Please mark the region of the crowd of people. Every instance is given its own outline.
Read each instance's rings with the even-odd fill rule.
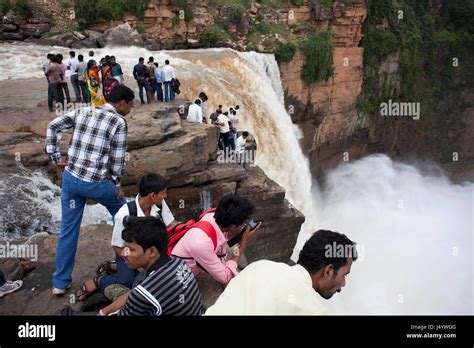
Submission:
[[[63,61],[63,55],[49,53],[42,67],[48,82],[48,107],[51,112],[56,109],[65,110],[65,103],[71,103],[71,98],[68,86],[67,76],[69,71],[69,78],[75,94],[75,103],[89,103],[93,106],[102,106],[108,101],[111,91],[118,86],[125,84],[124,74],[121,66],[116,60],[115,56],[106,56],[97,61],[94,56],[94,51],[89,51],[87,59],[81,54],[76,57],[76,51],[70,51],[67,66]],[[137,83],[141,103],[145,104],[143,93],[144,89],[147,99],[147,103],[156,102],[169,102],[175,99],[175,94],[180,94],[179,81],[175,76],[174,70],[167,59],[161,68],[152,56],[148,59],[148,63],[144,65],[144,58],[140,57],[138,62],[133,69],[133,76]]]
[[[229,107],[228,111],[223,112],[223,106],[220,104],[216,110],[209,115],[209,123],[219,127],[219,133],[218,146],[219,150],[235,158],[235,162],[242,164],[246,171],[248,171],[249,165],[249,156],[246,155],[246,151],[250,146],[246,143],[249,139],[249,133],[246,131],[241,132],[239,137],[238,132],[239,117],[237,115],[237,111],[240,110],[240,106]],[[207,95],[202,91],[194,101],[188,108],[187,121],[193,123],[208,123],[207,118],[205,104],[208,99]]]

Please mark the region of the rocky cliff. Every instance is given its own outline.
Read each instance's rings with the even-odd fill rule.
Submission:
[[[306,60],[302,52],[297,51],[292,61],[287,63],[280,63],[280,69],[285,95],[285,102],[294,122],[300,125],[304,135],[301,146],[308,156],[313,175],[317,175],[321,170],[334,165],[342,160],[342,154],[345,150],[347,140],[354,128],[357,117],[356,105],[358,97],[362,90],[363,76],[363,48],[359,47],[362,36],[362,24],[367,16],[366,0],[356,0],[346,1],[342,0],[333,2],[332,10],[324,12],[311,12],[301,20],[307,20],[311,26],[319,31],[331,29],[333,45],[333,62],[334,74],[327,81],[311,84],[305,83],[301,78],[301,71]]]

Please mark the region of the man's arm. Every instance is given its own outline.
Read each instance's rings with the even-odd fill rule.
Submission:
[[[48,124],[45,145],[45,151],[49,156],[52,162],[56,164],[61,161],[60,145],[60,141],[62,137],[62,131],[69,129],[74,128],[75,124],[76,117],[79,110],[75,110],[70,112],[56,118]]]
[[[127,140],[127,130],[128,132],[127,124],[124,119],[123,122],[118,126],[111,143],[110,152],[110,158],[109,162],[110,164],[110,171],[112,179],[114,183],[117,187],[120,187],[120,183],[122,178],[125,166],[125,160]]]
[[[156,307],[160,305],[158,304],[156,305],[150,301],[154,301],[157,303],[156,299],[141,286],[139,285],[131,290],[126,301],[124,307],[116,314],[119,316],[150,316],[161,315],[161,307]]]
[[[201,230],[195,232],[192,239],[189,242],[188,252],[198,265],[211,275],[213,279],[222,284],[226,285],[232,278],[238,274],[238,262],[233,259],[229,260],[224,263],[221,260],[216,254],[212,240]]]
[[[133,75],[136,80],[137,80],[137,70],[136,65],[133,70]]]
[[[102,309],[102,313],[106,315],[116,312],[124,307],[131,292],[131,290],[130,290],[125,293],[116,299],[114,302],[107,306]]]

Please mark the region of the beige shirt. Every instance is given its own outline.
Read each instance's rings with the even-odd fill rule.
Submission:
[[[236,276],[229,284],[213,306],[206,311],[206,315],[317,315],[326,314],[326,308],[319,302],[320,297],[312,287],[312,281],[308,272],[301,265],[290,266],[286,264],[265,260],[252,263]]]

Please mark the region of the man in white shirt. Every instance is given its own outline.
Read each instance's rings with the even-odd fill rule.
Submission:
[[[167,190],[167,180],[159,174],[153,173],[148,173],[143,176],[139,184],[139,193],[134,200],[123,205],[116,214],[114,218],[114,226],[111,244],[116,256],[115,263],[115,267],[110,264],[104,269],[98,271],[104,273],[85,283],[82,289],[77,292],[77,300],[81,301],[88,297],[100,287],[102,293],[108,285],[119,284],[131,289],[134,279],[137,274],[136,270],[129,268],[126,263],[122,255],[126,244],[122,238],[122,232],[124,228],[123,222],[125,217],[132,215],[140,217],[147,216],[152,216],[161,219],[166,226],[170,226],[174,221],[174,217],[165,201]],[[116,273],[108,274],[106,268],[111,268],[116,268]]]
[[[219,115],[217,119],[217,123],[220,128],[220,134],[219,141],[218,145],[220,150],[222,150],[229,151],[230,141],[229,137],[230,133],[230,127],[229,123],[230,121],[228,117],[228,112],[224,112],[224,113]]]
[[[82,102],[81,92],[79,84],[78,75],[76,71],[76,67],[79,63],[78,59],[75,56],[75,51],[70,51],[69,54],[70,54],[70,58],[69,63],[67,67],[68,70],[70,70],[70,80],[73,87],[76,98],[76,103],[78,103]]]
[[[238,163],[241,163],[246,171],[248,171],[248,162],[246,150],[246,143],[249,133],[245,131],[241,133],[241,135],[237,140],[236,144],[236,148],[235,150],[237,155]]]
[[[201,123],[203,122],[203,118],[201,106],[201,101],[200,99],[196,99],[194,103],[189,106],[188,111],[187,121],[193,123]]]
[[[170,64],[169,60],[165,60],[165,65],[162,70],[163,70],[164,83],[165,89],[165,102],[168,102],[174,100],[174,93],[172,89],[171,82],[175,77],[174,70],[170,65]]]
[[[292,266],[282,263],[265,260],[258,261],[249,265],[231,281],[213,306],[207,310],[206,315],[314,315],[325,314],[326,310],[320,302],[317,293],[324,299],[330,299],[336,292],[340,292],[345,285],[345,277],[350,271],[352,263],[357,259],[355,244],[344,235],[339,233],[325,230],[319,230],[306,242],[300,253],[297,265]]]

